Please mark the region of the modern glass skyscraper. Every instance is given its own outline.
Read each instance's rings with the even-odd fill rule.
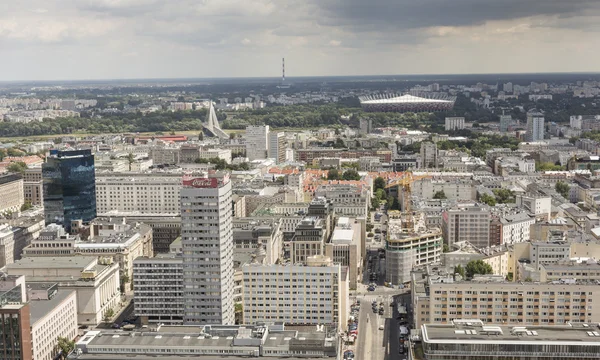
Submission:
[[[180,193],[181,201],[181,207],[184,297],[184,324],[234,324],[234,280],[232,214],[231,196],[232,192],[228,174],[225,178],[190,178],[184,177],[183,186]]]
[[[42,170],[44,197],[44,203],[46,224],[53,223],[61,224],[70,232],[71,221],[80,219],[87,223],[96,217],[96,198],[94,157],[90,150],[79,150],[69,151],[51,150],[47,162],[43,164]]]

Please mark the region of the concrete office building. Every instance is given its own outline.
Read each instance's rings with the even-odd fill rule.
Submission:
[[[344,184],[338,184],[332,183],[319,186],[315,191],[314,198],[326,198],[333,206],[333,211],[337,216],[360,217],[366,217],[370,207],[370,199],[371,197],[370,190],[367,185]]]
[[[44,227],[45,221],[42,215],[32,217],[25,217],[7,221],[4,225],[0,223],[0,267],[13,263],[17,260],[21,259],[23,251],[29,243],[30,243],[39,236],[40,232]]]
[[[184,318],[184,309],[183,260],[182,254],[173,253],[159,254],[155,258],[141,257],[134,260],[133,267],[134,313],[141,318],[142,325],[149,323],[171,325],[182,325]]]
[[[420,150],[421,164],[422,168],[433,168],[433,169],[437,168],[438,162],[438,153],[437,144],[430,142],[422,142]]]
[[[555,359],[575,359],[588,360],[597,359],[600,345],[600,335],[595,323],[576,323],[567,325],[541,326],[509,326],[501,324],[486,325],[483,321],[459,318],[450,324],[426,324],[421,327],[422,346],[424,358],[430,360],[537,360],[541,357]]]
[[[46,224],[55,223],[62,225],[69,231],[73,220],[82,220],[85,224],[96,218],[96,197],[95,176],[94,157],[90,150],[80,150],[70,151],[50,150],[50,154],[47,158],[47,162],[43,164],[42,171],[44,191],[43,195]]]
[[[142,214],[170,214],[174,216],[180,213],[179,197],[181,188],[182,176],[181,172],[119,173],[112,173],[97,173],[96,178],[96,189],[98,213],[103,214],[113,211],[126,212],[138,212]]]
[[[526,195],[516,195],[515,201],[516,205],[523,208],[527,210],[531,213],[538,219],[546,221],[550,219],[551,211],[551,197],[549,196],[530,195],[524,194]]]
[[[71,256],[69,257],[31,257],[22,259],[6,267],[7,275],[15,275],[26,276],[27,282],[33,285],[40,283],[53,284],[58,283],[59,290],[74,290],[77,294],[77,324],[97,325],[102,321],[108,309],[116,309],[121,300],[119,272],[118,264],[103,260],[99,262],[97,257],[85,256]]]
[[[152,146],[149,155],[155,165],[175,165],[180,163],[180,148],[176,147]]]
[[[108,330],[99,330],[89,331],[75,344],[79,354],[73,358],[80,360],[108,359],[113,360],[126,360],[138,357],[142,359],[152,358],[173,359],[187,358],[200,359],[243,359],[263,357],[274,359],[281,359],[294,357],[313,358],[335,358],[338,354],[338,339],[334,330],[326,327],[316,332],[314,326],[288,329],[281,325],[261,326],[225,326],[207,325],[205,326],[164,326],[152,328],[153,331],[135,331],[126,335],[122,331]]]
[[[364,230],[360,221],[356,219],[345,217],[340,217],[332,235],[330,242],[326,243],[324,255],[332,259],[334,264],[338,264],[348,268],[348,280],[350,289],[356,289],[362,273],[362,266],[363,262],[362,251],[362,233]]]
[[[531,142],[535,142],[544,140],[545,127],[545,123],[543,114],[536,111],[530,111],[527,115],[527,124],[526,141]]]
[[[293,264],[300,264],[305,263],[310,256],[323,255],[326,236],[326,229],[323,219],[316,217],[305,217],[297,226],[294,235],[291,241],[291,260]]]
[[[59,290],[57,285],[45,285],[36,284],[31,286],[27,285],[30,293],[30,327],[32,343],[33,359],[38,360],[52,360],[57,358],[59,352],[58,343],[58,338],[61,337],[70,340],[75,340],[78,336],[77,313],[77,300],[76,291],[72,290]]]
[[[30,327],[30,308],[29,303],[27,303],[25,279],[23,276],[13,276],[9,275],[4,277],[0,283],[0,327],[3,331],[0,332],[0,352],[2,359],[11,360],[33,360],[33,354]]]
[[[261,246],[265,248],[265,258],[264,260],[266,264],[274,264],[283,257],[283,234],[280,220],[274,219],[241,218],[233,220],[233,240],[236,251],[251,253]]]
[[[11,212],[15,212],[19,211],[25,200],[23,187],[24,185],[22,176],[17,174],[8,174],[4,175],[0,175],[0,194],[3,194],[0,197],[0,213]]]
[[[444,242],[450,246],[455,243],[461,241],[467,241],[477,248],[489,247],[490,219],[490,210],[488,206],[474,203],[469,204],[459,204],[445,210],[442,214],[442,231]]]
[[[275,160],[276,164],[284,163],[286,160],[286,150],[285,141],[286,141],[284,132],[269,132],[269,155],[268,157]]]
[[[247,126],[245,135],[246,145],[246,156],[251,160],[264,159],[268,158],[269,142],[269,125],[258,125],[256,126]]]
[[[446,117],[445,120],[445,130],[448,131],[452,131],[464,129],[465,125],[465,118],[463,117]]]
[[[330,258],[322,256],[312,256],[307,258],[306,265],[271,265],[249,264],[242,267],[244,288],[243,295],[244,324],[270,323],[330,325],[345,330],[348,311],[348,296],[347,269],[339,265],[334,265]]]
[[[184,178],[181,193],[182,234],[184,295],[185,307],[184,324],[234,324],[234,305],[233,300],[234,282],[232,218],[231,184],[228,173],[221,177],[210,177]]]
[[[396,232],[396,227],[390,220],[389,227],[389,238],[386,242],[386,282],[397,286],[411,281],[411,271],[414,266],[439,263],[441,258],[443,239],[439,230],[435,229],[421,233],[404,233]]]
[[[570,322],[598,322],[600,318],[600,308],[595,305],[600,297],[597,284],[588,282],[553,282],[549,283],[529,282],[505,282],[503,276],[492,275],[477,277],[472,281],[453,281],[452,276],[429,276],[424,278],[425,289],[417,284],[417,275],[413,273],[413,282],[416,287],[411,287],[416,294],[412,293],[416,327],[426,323],[449,324],[455,319],[481,319],[484,323],[495,324],[534,325],[549,325],[566,324]]]

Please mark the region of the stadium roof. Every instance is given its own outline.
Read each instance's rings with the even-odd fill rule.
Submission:
[[[451,103],[454,101],[444,99],[424,98],[407,94],[400,96],[385,98],[379,98],[365,97],[360,99],[362,104],[384,104],[407,103]]]

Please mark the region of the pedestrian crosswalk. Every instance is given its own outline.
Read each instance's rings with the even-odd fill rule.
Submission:
[[[366,301],[371,302],[375,301],[382,302],[391,302],[394,300],[392,295],[385,295],[370,294],[366,295],[358,295],[356,298],[361,301]]]

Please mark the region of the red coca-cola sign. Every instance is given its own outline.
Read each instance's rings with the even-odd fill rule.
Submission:
[[[196,188],[217,188],[218,186],[218,179],[216,178],[191,178],[193,179],[189,179],[183,180],[183,184],[184,186],[188,186]]]

